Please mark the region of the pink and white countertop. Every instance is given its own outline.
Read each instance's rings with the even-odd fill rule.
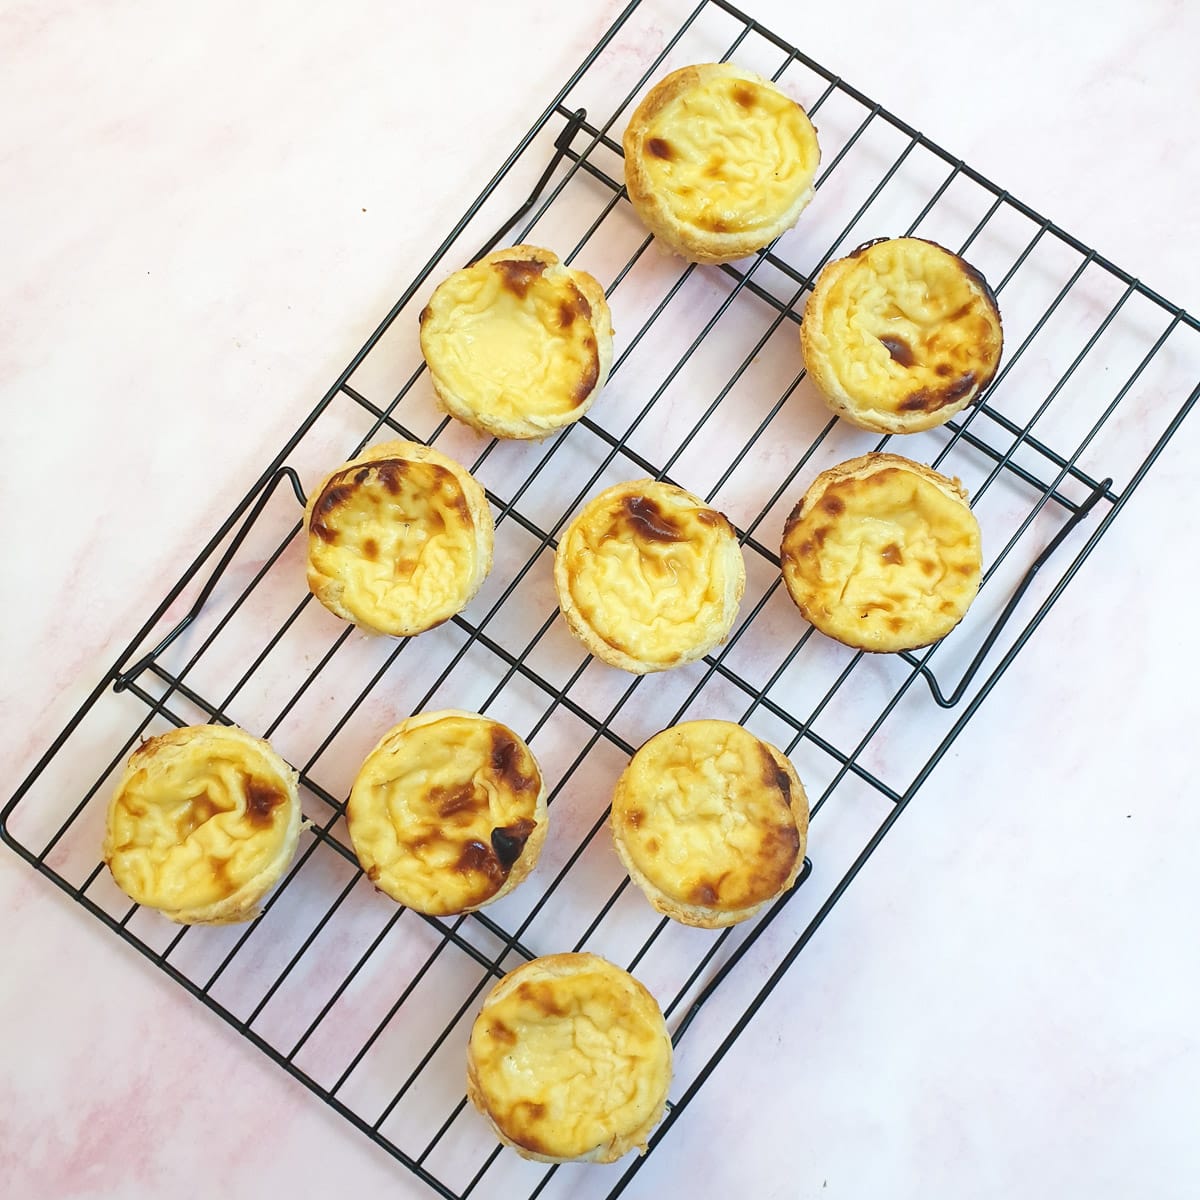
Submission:
[[[355,3],[317,14],[275,1],[174,6],[122,2],[10,4],[0,18],[0,197],[5,646],[0,684],[0,749],[8,797],[126,642],[327,386],[620,8],[619,3]],[[1193,513],[1200,419],[1192,416],[1028,645],[693,1104],[629,1188],[629,1196],[876,1197],[1194,1197],[1200,1184],[1200,955],[1198,938],[1200,807],[1190,756],[1200,659],[1193,627],[1200,572]],[[0,1192],[18,1199],[434,1194],[6,850],[0,856],[5,968],[0,973]],[[1200,8],[1182,1],[972,7],[949,0],[821,5],[751,0],[758,19],[1171,300],[1200,313],[1200,157],[1194,148]],[[1135,420],[1166,424],[1149,397]]]

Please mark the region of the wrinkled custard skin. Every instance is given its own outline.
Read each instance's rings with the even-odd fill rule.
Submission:
[[[541,437],[583,415],[602,383],[611,355],[611,320],[598,282],[561,264],[553,253],[529,246],[494,253],[442,281],[421,315],[421,345],[438,397],[450,414],[498,437]],[[584,282],[593,300],[580,287]],[[602,348],[597,333],[607,341]]]
[[[822,631],[848,645],[875,651],[910,649],[932,643],[949,633],[965,614],[978,589],[982,571],[980,529],[956,482],[939,476],[941,487],[897,455],[874,455],[845,464],[821,477],[787,520],[781,551],[785,583],[804,616]]]
[[[644,877],[654,890],[646,892],[657,909],[688,923],[714,927],[746,919],[794,882],[802,862],[807,830],[807,799],[791,765],[777,750],[737,725],[725,721],[703,720],[681,723],[654,736],[639,749],[620,778],[613,799],[611,820],[618,851],[639,885]]]
[[[595,1162],[611,1162],[635,1147],[644,1150],[648,1136],[663,1114],[672,1068],[672,1047],[660,1009],[644,987],[621,969],[591,954],[563,954],[535,960],[504,977],[491,993],[473,1027],[469,1047],[468,1094],[505,1140],[525,1156],[552,1162],[586,1158]]]
[[[659,80],[634,111],[623,137],[626,189],[637,215],[665,245],[689,260],[704,263],[729,262],[756,252],[792,226],[812,198],[820,152],[815,130],[802,108],[770,81],[728,63],[711,63],[682,68]]]
[[[477,494],[471,503],[457,474],[434,459],[399,454],[351,463],[331,475],[311,504],[308,525],[308,574],[310,587],[329,608],[326,588],[335,590],[335,612],[370,630],[407,637],[435,626],[461,610],[476,592],[490,563],[491,519],[482,493],[467,475]]]
[[[560,542],[555,581],[568,590],[570,603],[563,608],[572,627],[583,626],[583,638],[596,653],[613,652],[619,666],[633,660],[644,670],[662,669],[697,658],[726,637],[744,586],[744,566],[734,531],[725,517],[682,489],[648,480],[613,487],[590,502],[573,522]]]
[[[747,79],[718,79],[687,91],[667,103],[649,124],[645,144],[645,168],[677,220],[716,233],[753,231],[771,223],[779,211],[790,207],[809,184],[818,158],[810,121],[797,104],[781,92]]]
[[[247,920],[256,914],[260,895],[276,880],[294,850],[301,820],[293,773],[268,747],[241,731],[214,726],[185,727],[146,741],[133,753],[108,809],[104,856],[117,883],[137,903],[157,908],[173,919],[189,923]]]
[[[836,412],[859,426],[882,432],[914,432],[941,424],[970,403],[992,379],[1000,362],[1003,341],[999,312],[988,284],[973,267],[938,245],[914,237],[872,242],[824,269],[805,310],[802,327],[803,353],[812,378]]]
[[[348,827],[357,857],[375,886],[400,902],[428,914],[444,915],[474,910],[500,895],[518,862],[524,875],[535,860],[545,836],[544,788],[540,770],[527,746],[506,726],[478,715],[447,710],[411,718],[387,733],[365,761],[353,787],[347,811]]]

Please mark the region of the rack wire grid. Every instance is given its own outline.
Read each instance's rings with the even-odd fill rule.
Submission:
[[[59,736],[0,816],[4,840],[41,872],[443,1197],[620,1194],[644,1159],[610,1170],[544,1167],[502,1150],[464,1098],[465,1038],[487,988],[507,970],[539,954],[586,948],[634,970],[662,1002],[677,1048],[671,1106],[650,1147],[668,1132],[1063,590],[1200,395],[1200,324],[724,0],[682,10],[674,0],[634,0],[593,49]],[[384,730],[409,713],[444,705],[489,712],[530,740],[550,786],[551,832],[534,876],[490,911],[449,919],[422,917],[376,893],[358,868],[343,825],[344,801],[360,761]],[[799,885],[756,920],[717,934],[659,918],[625,877],[602,829],[612,785],[634,748],[659,728],[698,715],[736,720],[791,755],[812,799],[811,856]],[[299,770],[309,828],[293,866],[252,925],[182,929],[128,903],[98,861],[108,790],[136,741],[171,726],[203,721],[233,722],[269,739]],[[983,530],[986,566],[981,593],[963,623],[943,642],[914,654],[864,655],[813,634],[782,589],[776,548],[785,516],[819,469],[886,445],[964,480]],[[804,297],[823,264],[873,236],[926,236],[968,257],[995,285],[1007,335],[1004,364],[982,401],[938,430],[880,439],[832,418],[806,382],[796,334]],[[815,198],[796,229],[752,260],[700,269],[656,251],[625,200],[618,133],[636,98],[663,73],[687,63],[731,58],[774,79],[814,116],[824,153]],[[588,418],[544,444],[495,443],[439,416],[417,347],[416,317],[436,282],[489,239],[551,246],[605,284],[617,332],[617,357],[605,392]],[[497,517],[495,568],[465,614],[415,640],[372,639],[330,617],[303,588],[302,488],[373,440],[396,435],[429,441],[468,465],[486,487]],[[612,482],[646,474],[680,483],[728,513],[746,551],[748,583],[738,623],[720,652],[648,682],[592,662],[559,622],[550,573],[555,537],[586,499]],[[1151,396],[1161,426],[1129,415]]]

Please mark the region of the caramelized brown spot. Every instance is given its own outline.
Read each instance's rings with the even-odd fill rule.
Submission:
[[[476,807],[475,785],[468,780],[453,788],[438,786],[432,789],[429,796],[430,801],[437,814],[442,817],[450,817]]]
[[[722,528],[730,536],[736,536],[732,526],[726,517],[716,510],[703,508],[696,510],[694,515],[699,523],[714,528]]]
[[[354,482],[357,484],[362,484],[367,480],[370,474],[370,468],[365,466],[354,474]]]
[[[919,565],[925,574],[931,576],[937,574],[938,566],[933,560],[919,560]]]
[[[578,405],[582,403],[592,394],[598,380],[600,367],[598,349],[594,337],[588,335],[583,344],[588,353],[588,358],[581,375],[574,389],[573,398]]]
[[[493,264],[501,277],[501,286],[521,300],[525,298],[530,288],[545,271],[547,264],[534,260],[501,260]]]
[[[706,177],[716,179],[721,178],[724,172],[724,161],[719,158],[712,158],[705,166],[703,173]]]
[[[381,460],[376,465],[376,470],[380,480],[388,492],[393,495],[399,494],[402,485],[401,481],[408,468],[408,462],[398,459]],[[445,470],[438,466],[437,470]]]
[[[891,565],[901,565],[904,561],[899,547],[894,541],[883,548],[881,555],[882,561]]]
[[[762,781],[766,787],[776,789],[781,793],[785,807],[790,807],[791,799],[791,781],[787,773],[780,765],[770,750],[764,745],[760,743],[763,763]]]
[[[960,320],[969,315],[972,310],[973,306],[972,302],[968,301],[946,317],[947,323],[952,323]]]
[[[797,554],[802,557],[806,557],[810,556],[814,553],[816,548],[812,540],[804,540],[797,549]]]
[[[495,854],[506,874],[520,857],[529,838],[536,826],[535,820],[523,818],[512,824],[493,829],[490,839]]]
[[[743,108],[749,109],[755,106],[756,101],[756,97],[753,90],[744,84],[739,83],[733,88],[732,96],[735,102]]]
[[[689,897],[692,903],[696,905],[710,907],[716,904],[718,899],[718,890],[708,881],[701,881],[690,888]]]
[[[379,549],[377,542],[373,538],[368,538],[363,541],[362,552],[364,557],[371,561],[375,561],[378,557]]]
[[[205,792],[191,800],[191,816],[194,823],[192,828],[197,828],[222,810],[214,803],[209,793]],[[141,815],[145,815],[144,811]]]
[[[488,1031],[493,1038],[507,1045],[513,1045],[517,1042],[516,1034],[506,1025],[502,1022],[494,1019],[488,1024]]]
[[[491,747],[490,764],[492,772],[502,784],[515,793],[537,789],[538,779],[524,773],[523,769],[525,756],[520,746],[511,733],[501,726],[495,724],[491,731]]]
[[[560,303],[558,311],[558,323],[561,329],[569,329],[573,324],[578,314],[574,304],[569,301],[565,300]]]
[[[538,982],[526,980],[519,985],[516,993],[522,1001],[526,1002],[546,1016],[566,1016],[569,1010],[561,1005],[556,998],[554,989],[548,982]]]
[[[951,374],[953,369],[948,363],[940,362],[935,368],[935,373],[941,377],[945,377]]]
[[[894,616],[887,619],[887,624],[890,630],[894,633],[899,633],[904,624],[901,618],[900,618]]]
[[[310,531],[327,544],[331,544],[337,541],[338,535],[338,531],[330,528],[322,523],[314,520],[310,527]]]
[[[672,161],[674,158],[674,151],[668,142],[661,138],[654,137],[649,139],[646,145],[648,153],[657,158],[667,161]]]
[[[543,1102],[523,1100],[513,1105],[514,1113],[520,1112],[525,1120],[538,1120],[544,1117],[546,1112],[546,1106]]]
[[[648,541],[671,543],[684,541],[686,536],[662,512],[655,502],[646,496],[627,496],[623,502],[625,520],[630,525],[635,536]]]
[[[660,844],[657,838],[651,837],[646,840],[645,845],[646,850],[651,854],[657,854],[660,848]]]
[[[423,325],[429,317],[431,313],[431,309],[429,305],[426,305],[421,311],[418,319],[420,325]]]
[[[976,377],[974,371],[969,371],[954,383],[948,386],[944,393],[944,403],[950,403],[956,401],[969,392],[976,382]]]
[[[819,526],[814,530],[813,535],[819,548],[823,547],[832,528],[829,526]]]
[[[969,576],[975,574],[975,566],[968,564],[958,564],[955,569],[961,574],[965,576]]]
[[[247,775],[243,775],[244,787],[246,798],[246,816],[251,824],[261,827],[269,827],[272,823],[274,809],[286,801],[286,795],[279,789]]]
[[[907,397],[899,406],[899,410],[903,412],[928,411],[935,411],[941,404],[937,397],[932,396],[926,389],[919,389]]]
[[[915,360],[912,349],[907,342],[900,338],[892,336],[879,337],[879,340],[887,350],[892,360],[896,362],[901,366],[906,368],[914,366]]]
[[[640,828],[645,816],[644,812],[639,809],[631,809],[625,815],[625,819],[628,824],[635,828]]]
[[[501,865],[491,848],[479,840],[472,840],[465,844],[454,867],[456,871],[465,874],[479,873],[485,875],[493,885],[493,891],[504,882],[507,872]]]
[[[821,502],[821,506],[825,511],[834,516],[838,516],[845,511],[845,505],[843,501],[835,495],[826,494]]]

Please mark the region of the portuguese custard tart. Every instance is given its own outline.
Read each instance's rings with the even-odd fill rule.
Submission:
[[[566,266],[549,250],[522,245],[492,252],[440,283],[420,317],[420,344],[438,400],[450,415],[491,437],[539,440],[583,417],[603,387],[612,362],[612,320],[602,287],[589,273]]]
[[[833,412],[861,428],[883,433],[911,433],[942,424],[977,398],[994,376],[1001,358],[1003,340],[1000,316],[994,295],[980,272],[938,244],[907,236],[871,242],[821,270],[802,317],[801,344],[808,373]]]
[[[432,447],[397,439],[371,447],[327,476],[309,498],[305,514],[308,586],[317,599],[334,614],[370,632],[410,637],[439,624],[461,611],[477,592],[492,565],[493,521],[484,492],[467,470]]]
[[[346,812],[349,833],[357,859],[375,887],[402,904],[422,913],[443,915],[474,911],[507,895],[530,873],[538,858],[547,830],[546,791],[539,766],[525,743],[505,725],[478,714],[443,709],[410,717],[386,733],[364,762],[353,785]]]
[[[753,254],[793,226],[811,199],[820,154],[815,130],[802,108],[770,81],[725,62],[685,67],[670,74],[654,86],[633,113],[624,135],[625,179],[629,199],[641,220],[660,241],[687,260],[702,263],[723,263]]]
[[[746,920],[793,885],[804,860],[809,807],[803,785],[787,757],[737,724],[716,720],[696,720],[675,725],[653,736],[636,752],[618,781],[612,803],[610,822],[617,853],[629,874],[657,911],[688,925],[714,929]]]
[[[734,621],[745,584],[745,567],[737,537],[727,519],[695,496],[671,484],[646,479],[615,485],[593,498],[577,515],[558,542],[553,573],[560,609],[571,631],[597,659],[637,675],[662,670],[695,660],[725,640]]]
[[[659,1005],[641,983],[603,958],[588,953],[565,953],[531,960],[502,978],[487,997],[473,1027],[468,1048],[468,1096],[502,1141],[526,1158],[544,1162],[614,1162],[633,1148],[644,1153],[650,1134],[663,1115],[672,1073],[672,1044]]]
[[[203,725],[175,729],[145,741],[132,753],[108,807],[103,856],[117,885],[136,903],[156,909],[181,924],[223,924],[249,921],[259,915],[262,897],[279,879],[295,854],[302,823],[296,773],[265,742],[235,727]]]
[[[847,645],[869,651],[891,652],[925,646],[947,635],[964,616],[979,588],[982,567],[980,529],[960,482],[898,455],[879,453],[856,458],[820,473],[786,521],[781,552],[783,578],[789,593],[803,615],[820,631]]]

